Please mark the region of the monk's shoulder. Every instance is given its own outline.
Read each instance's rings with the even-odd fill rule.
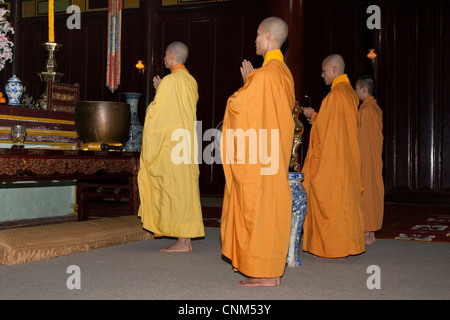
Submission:
[[[168,86],[172,84],[174,82],[175,78],[173,74],[171,73],[168,74],[162,78],[160,83],[159,86]]]
[[[272,59],[274,60],[269,61],[264,67],[265,68],[260,68],[266,70],[266,72],[275,73],[283,73],[290,72],[289,68],[286,65],[286,64],[278,60]]]
[[[187,72],[184,70],[179,70],[179,75],[192,81],[193,81],[197,82],[196,81],[195,77],[189,72]]]
[[[330,92],[333,92],[337,94],[348,94],[352,95],[356,93],[354,91],[353,89],[349,83],[343,82],[338,84],[337,84],[333,90]]]
[[[377,113],[381,113],[382,111],[376,100],[373,100],[369,105],[372,110]]]
[[[349,83],[339,83],[334,89],[330,91],[329,96],[334,98],[337,99],[349,99],[353,100],[358,101],[358,99],[355,92]]]
[[[361,110],[359,110],[361,114],[365,114],[371,117],[380,116],[382,116],[382,111],[381,109],[376,102],[377,101],[371,101],[361,104],[360,109]]]
[[[274,59],[270,61],[264,66],[255,70],[255,76],[257,80],[262,82],[267,81],[279,81],[280,77],[290,76],[288,78],[292,78],[290,71],[285,64],[280,61]]]
[[[196,86],[197,88],[197,82],[193,75],[183,70],[178,70],[168,75],[169,79],[173,84],[177,83],[179,85],[187,84]]]

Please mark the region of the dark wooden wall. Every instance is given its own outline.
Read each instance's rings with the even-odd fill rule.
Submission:
[[[450,14],[450,2],[443,0],[428,1],[422,0],[381,0],[377,1],[357,0],[304,0],[305,53],[304,60],[304,94],[311,96],[314,105],[318,110],[322,98],[327,94],[329,88],[324,85],[321,76],[321,63],[324,57],[331,53],[340,53],[346,61],[346,69],[353,86],[361,74],[373,74],[378,82],[377,98],[384,115],[384,174],[386,193],[386,201],[430,203],[450,203],[450,81],[447,77],[450,73],[450,63],[444,56],[450,49],[450,23],[447,18]],[[366,13],[368,5],[378,5],[381,10],[381,30],[369,30],[365,24],[370,15]],[[374,68],[366,57],[371,48],[375,48],[378,55]]]
[[[387,120],[386,127],[386,187],[388,191],[388,199],[399,201],[429,201],[450,203],[450,83],[448,77],[450,73],[450,64],[445,54],[450,50],[450,23],[448,19],[450,12],[450,1],[426,1],[422,0],[410,1],[383,1],[384,12],[383,23],[379,45],[382,52],[378,70],[378,79],[383,97],[381,101],[386,107],[385,115]]]
[[[163,59],[167,45],[174,41],[181,41],[187,44],[189,48],[189,56],[186,66],[197,81],[199,86],[199,101],[197,107],[197,120],[201,122],[202,132],[218,126],[222,121],[228,97],[242,86],[242,79],[239,68],[244,58],[253,62],[257,66],[262,64],[262,58],[255,55],[255,44],[256,32],[259,24],[267,15],[267,1],[242,1],[239,7],[228,2],[209,5],[194,5],[190,7],[167,7],[159,8],[156,17],[153,74],[165,75],[170,71],[165,69]],[[221,164],[214,163],[209,165],[202,160],[200,167],[200,186],[202,194],[222,194],[225,181]],[[198,150],[204,150],[211,142],[208,138]]]
[[[198,120],[202,121],[203,132],[214,127],[222,120],[227,98],[242,85],[239,68],[242,58],[250,59],[257,65],[263,61],[255,55],[254,39],[259,22],[268,15],[278,15],[288,20],[292,37],[288,40],[286,58],[296,80],[297,99],[307,106],[303,95],[310,96],[314,107],[318,109],[321,101],[328,91],[321,78],[321,62],[326,55],[336,52],[344,56],[347,66],[347,72],[353,85],[361,74],[374,74],[378,82],[378,101],[384,113],[384,169],[387,200],[401,202],[450,203],[450,114],[449,110],[450,96],[450,64],[445,56],[450,47],[450,3],[446,0],[296,0],[240,0],[217,3],[162,7],[159,0],[140,1],[141,8],[124,10],[123,15],[122,58],[122,80],[118,91],[113,94],[106,88],[106,12],[82,13],[81,30],[68,30],[65,26],[67,15],[55,15],[55,40],[63,46],[57,55],[58,71],[64,73],[63,82],[71,83],[79,82],[81,86],[81,98],[87,100],[125,100],[122,92],[131,91],[143,92],[139,107],[141,123],[148,103],[153,99],[152,76],[168,74],[162,63],[166,45],[175,40],[185,41],[191,49],[187,67],[199,82]],[[45,54],[40,44],[47,40],[47,17],[23,19],[16,12],[21,10],[19,2],[15,15],[16,49],[14,71],[36,100],[44,89],[36,74],[44,70]],[[224,181],[221,166],[202,163],[200,181],[202,193],[222,194]],[[367,30],[367,7],[373,4],[380,6],[382,23],[381,30]],[[379,54],[374,68],[365,56],[372,47]],[[144,60],[146,67],[144,74],[139,74],[134,67],[138,59]],[[309,124],[305,121],[303,156],[308,145]],[[8,64],[0,78],[4,83],[12,72],[12,65]]]
[[[63,46],[55,55],[58,66],[57,72],[65,74],[60,81],[66,83],[80,83],[80,100],[125,100],[122,92],[143,90],[139,81],[139,74],[135,66],[140,56],[142,42],[141,41],[142,34],[140,24],[142,18],[138,9],[123,10],[123,19],[121,84],[118,90],[113,93],[106,87],[107,18],[107,11],[81,13],[81,29],[69,30],[66,26],[67,14],[55,14],[55,41]],[[16,25],[15,44],[16,48],[14,63],[15,73],[27,87],[28,93],[37,100],[46,88],[37,75],[37,73],[45,70],[47,55],[41,44],[48,41],[47,17],[21,18],[19,13]]]
[[[71,83],[80,83],[80,100],[103,100],[126,101],[123,92],[131,91],[144,93],[139,102],[139,117],[142,124],[144,120],[146,108],[154,96],[152,77],[158,74],[164,77],[169,71],[164,68],[163,58],[166,46],[176,40],[185,42],[191,51],[186,66],[198,82],[200,97],[197,108],[197,119],[201,122],[202,132],[215,127],[222,121],[227,100],[242,84],[239,68],[244,58],[253,62],[257,66],[262,64],[262,58],[256,56],[254,44],[258,25],[262,19],[268,16],[268,0],[239,0],[224,2],[163,7],[160,0],[140,1],[140,8],[122,10],[122,49],[121,86],[112,94],[106,86],[107,11],[81,13],[81,30],[69,30],[66,26],[67,14],[55,14],[55,41],[63,45],[56,55],[59,72],[65,74],[60,82]],[[47,56],[41,45],[48,40],[47,17],[21,18],[21,2],[17,2],[17,6],[12,8],[16,31],[15,37],[16,53],[14,63],[14,71],[27,88],[27,92],[37,100],[46,88],[37,75],[38,72],[44,71]],[[225,182],[221,164],[212,164],[200,163],[200,185],[202,194],[222,194]],[[139,74],[135,67],[138,59],[143,60],[146,67],[144,74]],[[212,141],[205,141],[199,150],[203,150]],[[10,65],[7,73],[12,74]],[[3,79],[5,83],[9,76]]]
[[[304,95],[300,100],[303,106],[311,106],[318,112],[322,100],[329,91],[329,87],[325,85],[321,77],[322,70],[321,65],[324,58],[329,54],[338,53],[342,55],[346,63],[346,71],[353,85],[355,80],[364,70],[364,59],[366,48],[363,44],[364,38],[363,34],[364,30],[363,26],[365,15],[365,8],[361,1],[344,0],[303,0],[304,49],[303,68]],[[300,118],[305,127],[302,148],[305,157],[309,144],[309,134],[311,126],[305,118],[301,116]],[[305,98],[306,94],[310,99]]]

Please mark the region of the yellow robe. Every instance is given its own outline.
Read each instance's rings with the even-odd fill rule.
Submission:
[[[174,237],[191,238],[204,236],[204,230],[201,209],[198,179],[199,171],[196,159],[197,139],[195,130],[196,112],[196,106],[198,99],[197,83],[182,65],[177,65],[172,69],[172,73],[163,78],[158,87],[154,100],[147,108],[143,134],[143,138],[138,177],[139,194],[141,202],[139,212],[144,228],[159,235]]]
[[[382,226],[384,209],[384,188],[382,172],[383,163],[382,158],[383,136],[382,130],[383,126],[382,117],[382,112],[373,96],[369,96],[364,100],[359,109],[359,119],[358,136],[361,155],[361,179],[363,188],[362,199],[362,210],[365,222],[365,231],[367,232],[380,230]]]
[[[361,187],[360,154],[357,135],[358,99],[350,84],[347,75],[343,74],[334,80],[330,92],[322,102],[319,112],[313,121],[310,136],[310,144],[303,167],[304,179],[303,185],[307,191],[308,203],[304,224],[303,249],[318,256],[329,258],[338,258],[365,252],[364,223],[361,208]]]
[[[249,74],[243,87],[233,94],[228,100],[223,122],[222,137],[223,146],[222,150],[223,166],[226,179],[221,225],[222,254],[230,259],[233,267],[250,277],[278,277],[284,273],[289,244],[292,208],[292,197],[288,177],[289,163],[293,141],[294,127],[292,112],[295,103],[294,82],[290,71],[283,61],[283,56],[280,50],[267,52],[263,66]],[[272,155],[271,150],[278,150],[278,156],[271,159],[271,163],[259,155],[254,160],[255,150],[250,151],[249,143],[251,139],[247,139],[244,154],[235,138],[231,153],[223,156],[232,139],[227,139],[227,129],[240,129],[248,133],[254,132],[257,138],[252,141],[260,144],[263,132],[267,133],[267,154]],[[274,135],[272,129],[278,130],[279,139]],[[257,150],[261,151],[260,145]]]

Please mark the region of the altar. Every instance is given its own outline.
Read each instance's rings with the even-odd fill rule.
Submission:
[[[0,105],[0,223],[14,223],[25,220],[64,218],[83,220],[88,219],[89,199],[101,197],[110,199],[119,198],[128,198],[130,206],[129,214],[137,214],[139,203],[137,185],[137,176],[139,160],[139,153],[113,151],[107,152],[83,151],[75,127],[75,114],[71,112],[31,109],[16,106]],[[12,149],[11,127],[18,124],[26,127],[27,134],[23,149]]]
[[[10,182],[27,181],[50,181],[54,180],[63,181],[67,180],[71,181],[76,180],[77,188],[77,202],[78,220],[88,220],[88,201],[90,197],[95,197],[96,193],[90,193],[89,186],[100,186],[103,184],[89,183],[93,181],[105,181],[121,179],[128,179],[127,192],[116,196],[129,198],[130,214],[136,214],[139,207],[139,202],[137,182],[137,176],[139,168],[139,153],[133,152],[104,152],[73,150],[24,149],[0,149],[0,181]],[[29,202],[25,195],[21,203]]]
[[[68,180],[61,181],[53,180],[45,181],[21,181],[17,182],[9,181],[0,181],[0,222],[8,222],[26,220],[73,216],[76,212],[76,182]],[[75,131],[75,119],[73,113],[24,108],[19,106],[0,105],[0,146],[1,150],[10,150],[12,145],[11,129],[12,125],[22,125],[26,127],[27,131],[24,148],[28,149],[75,150],[80,148],[80,142]]]

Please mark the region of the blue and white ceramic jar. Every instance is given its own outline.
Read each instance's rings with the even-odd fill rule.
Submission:
[[[131,118],[131,122],[130,126],[128,139],[125,145],[125,151],[134,152],[140,152],[142,144],[142,135],[143,127],[140,123],[138,117],[138,103],[141,93],[125,92],[124,94],[126,98],[127,102],[130,106]]]
[[[21,97],[23,93],[23,86],[19,78],[17,78],[15,74],[7,81],[7,83],[5,87],[5,92],[8,98],[8,104],[11,105],[21,105],[20,100]]]
[[[307,196],[306,191],[303,186],[301,182],[303,181],[303,173],[295,172],[289,172],[289,183],[290,183],[293,201],[292,210],[292,220],[291,229],[290,242],[287,260],[287,265],[290,267],[295,267],[301,265],[300,253],[302,249],[300,248],[300,244],[302,228],[304,219],[306,214],[307,206]]]

